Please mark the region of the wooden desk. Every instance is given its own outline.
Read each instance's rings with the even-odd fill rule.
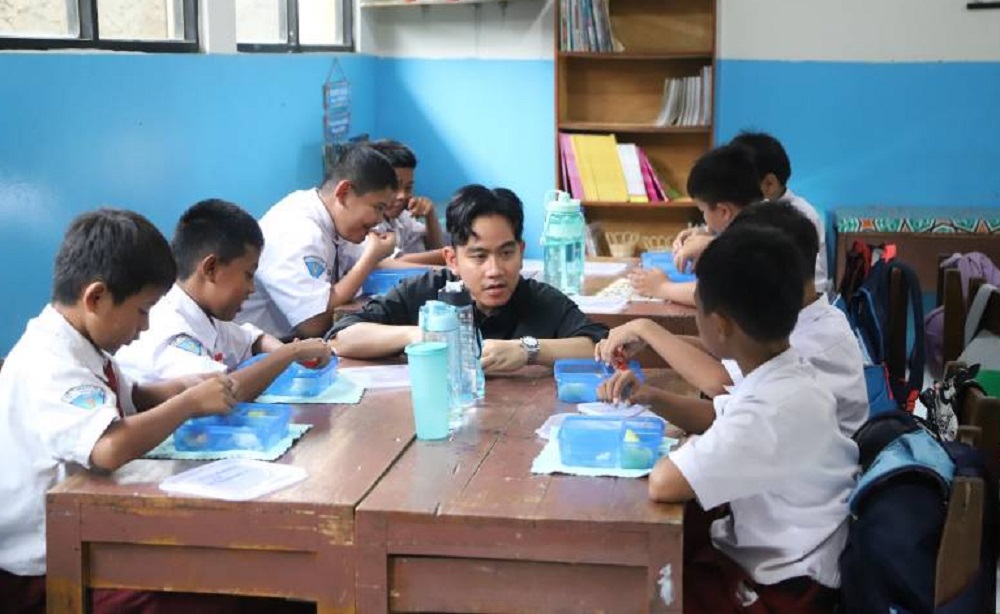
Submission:
[[[359,548],[357,598],[360,612],[415,611],[605,611],[609,612],[682,611],[682,506],[650,503],[645,480],[531,474],[531,463],[544,444],[534,433],[550,414],[570,409],[557,401],[550,371],[535,367],[507,378],[487,380],[487,404],[477,409],[477,419],[458,431],[449,442],[414,441],[358,508],[356,516]],[[664,572],[672,586],[672,602],[664,603],[660,596],[660,575]],[[675,376],[667,387],[680,389]]]
[[[51,490],[47,498],[48,580],[48,612],[83,612],[87,587],[126,588],[291,597],[318,603],[317,612],[352,611],[355,603],[355,507],[408,445],[414,434],[408,390],[367,392],[359,405],[298,405],[292,420],[314,426],[279,462],[301,466],[309,472],[308,480],[258,500],[238,503],[165,494],[156,485],[165,478],[195,465],[192,461],[137,460],[106,478],[80,473]]]
[[[636,301],[629,303],[623,311],[612,314],[591,313],[584,311],[593,321],[604,324],[610,328],[619,326],[637,318],[649,318],[670,332],[680,335],[698,335],[698,330],[694,319],[695,307],[666,302]],[[585,279],[584,294],[589,295],[594,295],[617,279],[616,277],[589,277]]]

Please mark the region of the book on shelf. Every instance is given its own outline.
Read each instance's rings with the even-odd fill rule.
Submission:
[[[560,50],[567,52],[589,52],[600,53],[624,50],[621,45],[614,36],[611,27],[609,7],[609,0],[560,0]]]
[[[699,126],[708,126],[711,122],[711,101],[713,85],[712,66],[704,66],[698,75],[678,78],[666,78],[664,84],[660,112],[653,121],[654,125],[665,127],[672,126],[684,127]]]
[[[570,134],[560,132],[558,137],[562,186],[569,191],[572,197],[587,201],[645,203],[650,202],[664,202],[679,197],[679,193],[661,181],[644,151],[633,143],[618,143],[614,134]]]

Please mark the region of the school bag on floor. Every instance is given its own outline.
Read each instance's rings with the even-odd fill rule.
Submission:
[[[872,418],[853,436],[858,445],[862,474],[849,500],[851,516],[847,543],[840,558],[841,578],[841,611],[850,613],[929,612],[948,614],[992,611],[997,555],[997,485],[984,478],[985,489],[978,568],[973,578],[962,590],[939,607],[935,607],[935,580],[938,565],[949,565],[949,560],[937,560],[954,478],[959,476],[985,478],[987,474],[981,451],[959,442],[940,443],[913,415],[896,409]]]
[[[923,307],[919,281],[914,271],[907,265],[895,259],[895,246],[891,244],[874,246],[856,240],[846,256],[844,273],[834,304],[844,312],[861,348],[865,364],[864,369],[871,416],[897,408],[911,411],[923,384],[925,358],[924,354]],[[890,311],[889,280],[894,269],[901,271],[904,288],[910,308],[914,329],[913,344],[907,356],[906,373],[891,379],[884,363],[888,349],[888,318]]]
[[[965,254],[954,254],[941,262],[941,268],[956,268],[959,272],[963,297],[968,302],[967,294],[970,280],[976,278],[983,278],[986,284],[994,286],[1000,286],[1000,270],[987,255],[977,252],[972,252]],[[944,308],[942,304],[928,312],[925,318],[925,346],[928,366],[933,374],[940,374],[943,370],[943,346]]]

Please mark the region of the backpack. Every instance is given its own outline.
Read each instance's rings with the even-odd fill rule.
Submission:
[[[919,419],[906,412],[895,410],[872,418],[859,429],[854,438],[858,445],[862,474],[849,499],[851,516],[846,546],[840,557],[841,579],[841,612],[928,612],[955,613],[992,611],[997,554],[997,486],[985,478],[983,529],[978,570],[972,581],[939,608],[935,608],[935,583],[939,551],[953,479],[957,476],[985,477],[987,473],[982,452],[959,442],[942,443],[923,427]]]
[[[919,281],[913,268],[895,259],[895,245],[872,246],[860,241],[855,241],[846,257],[845,271],[834,304],[844,312],[861,348],[865,363],[864,370],[871,415],[902,407],[910,412],[922,387],[925,364],[922,296]],[[915,333],[906,364],[908,374],[899,374],[891,379],[885,366],[885,361],[888,350],[888,315],[890,311],[889,281],[894,270],[901,270],[904,287],[911,310]]]
[[[987,284],[1000,287],[1000,270],[987,255],[977,252],[972,252],[967,254],[954,254],[940,263],[942,269],[955,267],[959,272],[963,297],[968,302],[968,289],[970,280],[976,278],[983,278]],[[928,312],[925,318],[925,346],[928,366],[933,374],[941,373],[943,369],[943,348],[944,306],[940,305]]]

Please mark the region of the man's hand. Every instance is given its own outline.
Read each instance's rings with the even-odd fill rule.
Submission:
[[[483,344],[481,362],[484,372],[488,373],[507,372],[519,369],[527,364],[528,358],[527,352],[521,345],[520,340],[504,340],[486,339]]]
[[[425,217],[434,213],[434,204],[429,198],[423,197],[412,197],[409,201],[407,208],[413,217]]]

